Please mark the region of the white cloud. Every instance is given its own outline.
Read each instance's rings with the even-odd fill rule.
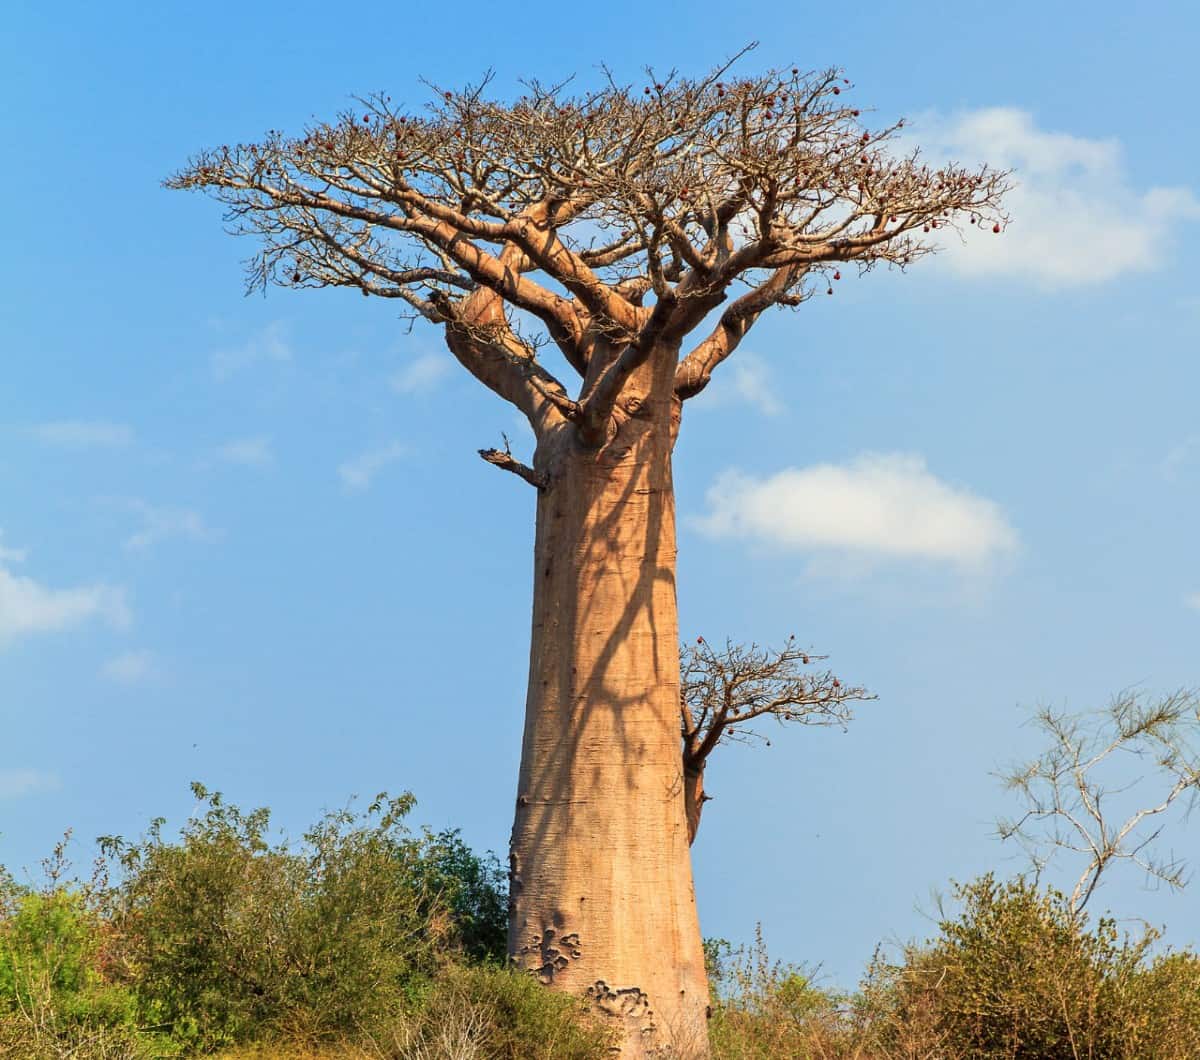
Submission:
[[[31,768],[0,768],[0,799],[18,798],[25,795],[56,790],[59,786],[59,780],[56,774]]]
[[[1040,130],[1029,113],[1015,108],[994,107],[945,116],[930,114],[917,118],[905,146],[919,145],[931,163],[953,159],[968,165],[986,161],[997,168],[1014,170],[1015,187],[1004,200],[1013,223],[999,236],[963,225],[968,236],[962,245],[952,233],[946,236],[941,260],[948,266],[969,275],[1010,275],[1035,279],[1051,287],[1105,282],[1126,273],[1161,267],[1173,233],[1180,222],[1200,219],[1200,202],[1188,187],[1134,188],[1126,171],[1121,144],[1115,139],[1096,140]]]
[[[342,463],[338,468],[338,473],[345,487],[357,491],[365,490],[377,474],[388,465],[404,457],[408,451],[408,447],[397,441],[388,445],[365,452]]]
[[[289,362],[292,358],[292,350],[286,338],[286,327],[282,321],[275,321],[265,326],[244,343],[239,346],[222,348],[211,355],[210,360],[213,372],[218,380],[225,380],[240,370],[262,361],[271,361],[277,363]]]
[[[261,436],[232,440],[218,448],[217,456],[225,462],[242,466],[263,469],[274,464],[274,456],[269,439]]]
[[[44,443],[75,448],[120,447],[130,444],[133,439],[133,431],[129,426],[110,422],[68,420],[42,423],[29,428],[33,436]]]
[[[1200,612],[1200,592],[1196,592],[1186,597],[1184,601],[1185,605]]]
[[[23,557],[24,553],[5,549],[0,555],[0,645],[19,636],[60,631],[97,619],[105,620],[112,626],[123,628],[129,624],[130,617],[123,590],[104,584],[95,584],[65,589],[51,589],[31,578],[14,574],[3,565],[5,558],[9,561]]]
[[[158,668],[155,658],[150,652],[142,650],[125,652],[105,662],[101,670],[102,675],[109,680],[126,685],[138,684],[154,676]]]
[[[130,509],[141,516],[143,524],[141,529],[129,536],[124,543],[127,549],[140,550],[167,539],[178,537],[198,541],[211,541],[220,536],[219,532],[207,526],[201,516],[193,510],[157,507],[140,500],[132,500],[126,503]]]
[[[844,465],[823,464],[804,468],[789,468],[761,480],[732,469],[721,474],[707,492],[708,514],[691,522],[696,528],[713,537],[759,540],[785,548],[862,559],[916,559],[948,562],[962,568],[980,568],[1016,547],[1017,535],[995,503],[947,484],[930,473],[920,455],[894,454],[864,454]]]
[[[423,393],[433,390],[451,370],[451,361],[448,353],[422,355],[392,375],[389,380],[390,385],[397,393],[406,394]]]

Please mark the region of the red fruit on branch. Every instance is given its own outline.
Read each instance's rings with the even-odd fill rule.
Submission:
[[[702,644],[704,643],[704,639],[702,636],[698,636],[697,639],[697,644]]]
[[[999,223],[995,223],[992,230],[994,234],[999,234],[1001,231],[1001,227]]]
[[[840,281],[841,277],[840,271],[835,271],[833,278],[836,281]]]
[[[835,86],[832,89],[833,94],[838,95],[840,94],[841,90],[839,87]]]

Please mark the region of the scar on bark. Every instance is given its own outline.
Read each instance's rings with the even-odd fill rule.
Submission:
[[[478,450],[481,458],[492,465],[515,474],[538,489],[543,489],[548,485],[549,479],[544,473],[537,471],[513,457],[511,451],[510,443],[507,435],[502,434],[504,441],[504,451],[493,448]]]
[[[648,995],[637,986],[614,988],[602,980],[598,980],[587,988],[586,994],[593,1002],[598,1009],[608,1015],[632,1021],[641,1021],[640,1031],[643,1035],[652,1035],[657,1030]]]
[[[541,959],[543,964],[529,971],[544,985],[550,985],[557,974],[567,968],[572,960],[578,960],[582,955],[580,935],[576,932],[559,935],[555,928],[549,927],[541,935],[534,934],[528,943],[519,949],[518,955],[523,956],[535,952]]]

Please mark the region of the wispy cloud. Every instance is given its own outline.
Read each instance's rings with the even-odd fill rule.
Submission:
[[[713,380],[696,400],[700,408],[714,408],[736,401],[754,406],[765,415],[776,416],[785,410],[772,384],[770,370],[765,360],[757,354],[746,350],[738,350],[729,360],[720,366],[714,374]]]
[[[1013,222],[1000,237],[965,226],[968,238],[961,245],[951,232],[944,239],[943,264],[965,274],[982,276],[1006,274],[1037,281],[1050,287],[1102,283],[1124,274],[1162,266],[1181,222],[1200,220],[1200,201],[1188,187],[1134,187],[1126,170],[1121,143],[1114,139],[1097,140],[1039,129],[1030,113],[1015,108],[994,107],[949,115],[925,114],[912,123],[912,145],[920,144],[926,157],[936,162],[952,159],[968,164],[985,161],[999,168],[1013,168],[1016,185],[1005,201]]]
[[[393,442],[387,445],[367,451],[344,462],[338,467],[338,473],[345,487],[358,492],[367,489],[376,475],[386,467],[408,454],[408,447],[399,442]]]
[[[139,515],[142,521],[142,527],[127,538],[124,543],[126,548],[132,550],[143,550],[166,539],[179,538],[196,541],[211,541],[221,537],[220,531],[208,527],[200,514],[191,509],[162,507],[151,505],[142,500],[134,499],[126,502],[130,510]]]
[[[126,685],[133,685],[141,683],[155,676],[159,669],[158,664],[153,654],[144,650],[139,651],[127,651],[105,662],[101,669],[102,676],[111,681]]]
[[[240,345],[221,348],[211,355],[210,362],[215,377],[220,381],[224,381],[239,371],[261,362],[283,363],[292,360],[292,350],[286,335],[286,325],[281,321],[275,321],[265,326]]]
[[[1171,448],[1161,462],[1160,469],[1163,476],[1168,479],[1174,479],[1187,467],[1193,463],[1200,463],[1200,434],[1194,434],[1181,440]]]
[[[23,550],[5,549],[0,554],[0,645],[19,636],[62,631],[98,619],[118,628],[125,628],[131,621],[123,589],[100,583],[64,589],[51,588],[29,577],[15,574],[4,564],[21,561],[25,554]]]
[[[1200,592],[1199,592],[1188,595],[1184,600],[1185,605],[1195,610],[1200,611]]]
[[[51,772],[29,768],[0,768],[0,799],[13,799],[28,795],[56,790],[61,785],[58,776]]]
[[[844,465],[824,464],[801,468],[788,468],[763,479],[736,470],[724,471],[707,491],[708,514],[690,521],[702,532],[712,537],[761,541],[792,550],[870,560],[919,560],[943,562],[964,569],[980,569],[1017,546],[1017,535],[996,503],[937,479],[917,454],[864,454]]]
[[[388,381],[392,389],[398,393],[407,395],[428,392],[436,388],[451,371],[451,362],[448,354],[427,354],[418,357],[393,374]]]
[[[274,465],[274,455],[269,438],[259,436],[232,440],[219,447],[217,451],[218,458],[227,463],[258,469],[264,469]]]
[[[82,449],[106,447],[110,448],[127,446],[133,441],[133,430],[127,425],[104,421],[65,420],[41,423],[30,428],[30,433],[41,442],[52,445]]]
[[[4,531],[0,528],[0,567],[7,563],[17,563],[24,562],[29,552],[25,549],[7,548],[3,543]]]

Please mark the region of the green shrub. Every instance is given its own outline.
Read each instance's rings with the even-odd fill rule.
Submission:
[[[456,940],[463,954],[470,959],[503,963],[507,960],[507,875],[494,855],[478,856],[463,842],[457,829],[434,834],[426,833],[426,847],[420,863],[423,874],[423,886],[428,892],[441,894],[448,905]]]
[[[145,1020],[169,1025],[176,1037],[200,1049],[277,1034],[329,1038],[352,1033],[364,1025],[387,1020],[432,977],[455,938],[450,900],[443,888],[445,874],[430,864],[431,837],[412,837],[402,823],[414,799],[378,797],[362,815],[347,810],[328,814],[307,832],[298,848],[268,840],[268,811],[244,812],[196,784],[195,793],[207,807],[186,824],[177,843],[164,841],[159,820],[136,846],[110,839],[104,843],[124,867],[124,879],[114,895],[112,912],[123,978],[136,988]]]
[[[106,980],[101,970],[109,928],[94,907],[89,892],[53,884],[43,890],[21,890],[10,886],[0,922],[0,1055],[30,1058],[72,1056],[84,1060],[91,1057],[132,1057],[149,1055],[152,1044],[156,1055],[168,1054],[151,1036],[140,1034],[136,1025],[136,1000],[131,990]]]
[[[1065,897],[1053,890],[1041,890],[1022,878],[1001,884],[990,875],[955,889],[963,908],[957,917],[942,919],[939,936],[922,946],[907,947],[900,964],[874,961],[856,1005],[858,1033],[882,1056],[907,1055],[916,1040],[949,1056],[1014,1060],[1074,1060],[1086,1056],[1128,1060],[1183,1060],[1200,1056],[1200,963],[1193,954],[1150,955],[1158,933],[1148,930],[1136,939],[1120,934],[1112,918],[1101,918],[1090,928],[1085,914],[1073,914]]]

